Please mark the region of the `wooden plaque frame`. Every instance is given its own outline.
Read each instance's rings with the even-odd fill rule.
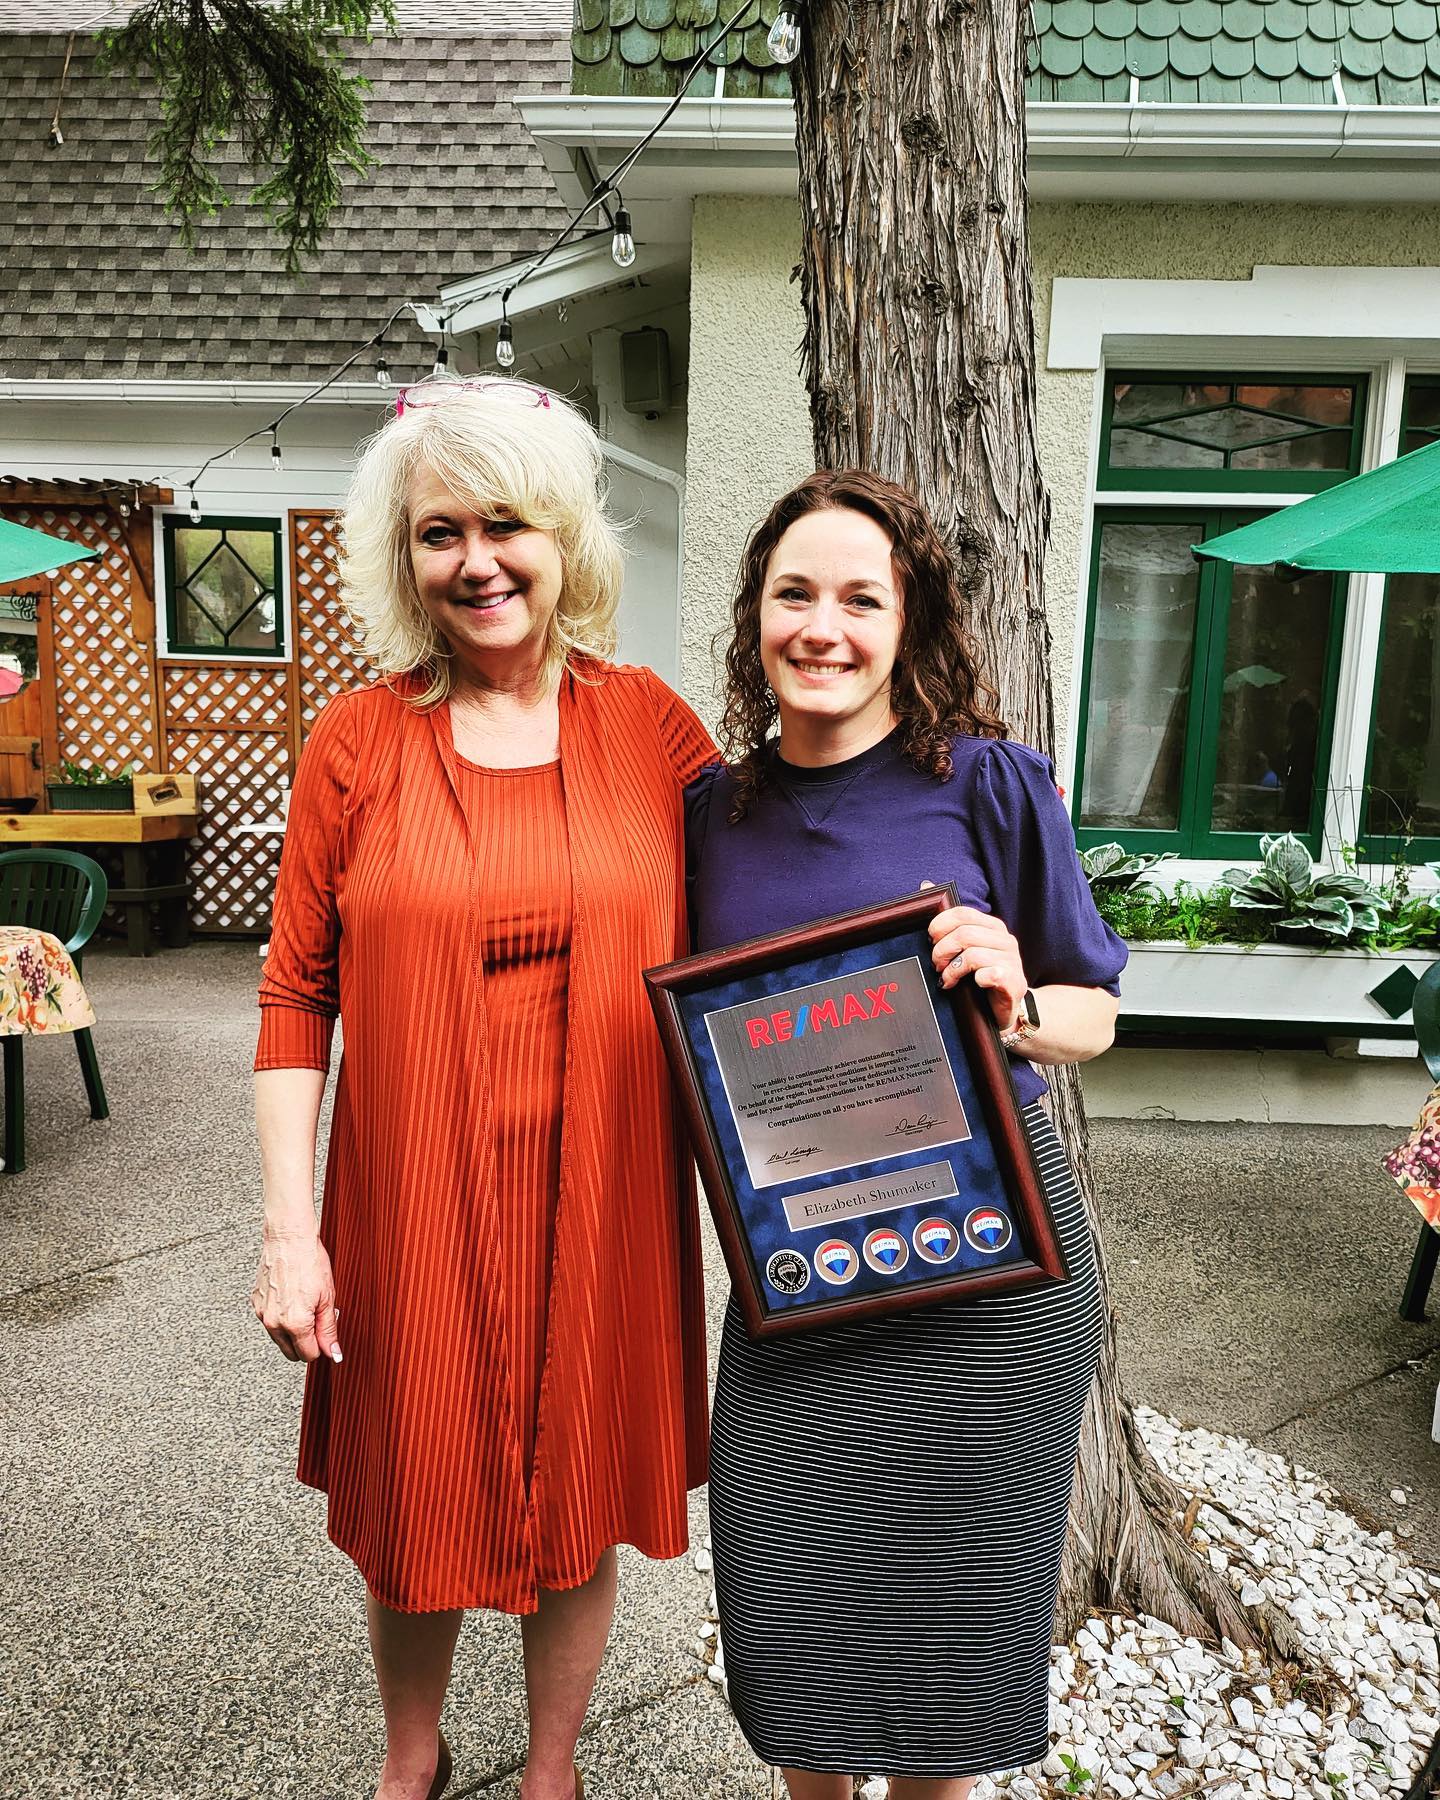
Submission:
[[[780,974],[779,992],[787,969],[926,927],[935,914],[959,903],[952,887],[938,887],[687,958],[645,972],[646,984],[736,1296],[751,1337],[762,1339],[833,1323],[1067,1278],[1068,1273],[1010,1072],[988,1004],[970,979],[950,990],[932,989],[937,1013],[949,1006],[982,1118],[968,1121],[975,1139],[983,1126],[1019,1241],[1020,1255],[993,1268],[937,1268],[933,1275],[916,1275],[884,1292],[854,1295],[807,1280],[815,1295],[801,1304],[776,1306],[768,1294],[744,1223],[732,1161],[716,1130],[682,1000],[738,978]],[[857,1167],[877,1170],[916,1152],[879,1153]],[[849,968],[843,978],[853,982],[858,972]]]

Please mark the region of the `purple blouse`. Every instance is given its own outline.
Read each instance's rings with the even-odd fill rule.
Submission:
[[[1098,916],[1076,852],[1073,832],[1048,759],[1018,743],[966,737],[953,742],[954,775],[945,783],[919,772],[899,753],[895,734],[841,764],[803,769],[773,757],[771,777],[739,825],[728,823],[734,780],[722,766],[704,770],[686,792],[687,863],[692,931],[696,949],[711,949],[915,891],[924,881],[953,883],[963,903],[994,913],[1015,933],[1030,983],[1101,987],[1117,995],[1127,947]],[[1018,1099],[1026,1105],[1046,1093],[1045,1079],[1027,1061],[1011,1057]]]

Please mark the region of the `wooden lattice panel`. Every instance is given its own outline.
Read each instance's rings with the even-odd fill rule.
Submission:
[[[291,515],[293,599],[296,633],[300,737],[308,735],[319,712],[333,695],[366,685],[374,676],[355,639],[354,627],[341,602],[338,560],[338,516],[332,513],[296,513]]]
[[[162,669],[168,768],[198,774],[203,798],[200,832],[189,854],[192,922],[199,930],[234,931],[263,930],[268,923],[271,888],[280,839],[238,834],[235,827],[243,821],[274,817],[278,809],[280,780],[290,771],[287,672],[283,666],[168,663]]]
[[[245,728],[285,734],[289,720],[284,665],[237,666],[169,662],[162,666],[166,731]],[[283,765],[276,773],[287,773]]]
[[[97,508],[19,505],[5,509],[17,522],[98,548],[101,555],[62,569],[51,582],[50,626],[52,637],[58,755],[63,759],[83,761],[116,773],[131,764],[144,771],[159,767],[152,644],[137,641],[133,633],[134,572],[120,522],[109,512]]]
[[[192,882],[191,917],[198,930],[261,931],[268,925],[272,887],[281,839],[240,835],[234,829],[242,820],[267,817],[273,813],[276,769],[284,767],[285,741],[271,733],[180,731],[170,737],[170,767],[199,774],[205,799],[199,835],[190,848],[189,872]]]

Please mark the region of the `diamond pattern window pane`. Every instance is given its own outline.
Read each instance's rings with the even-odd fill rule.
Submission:
[[[1149,381],[1126,379],[1112,382],[1108,465],[1113,469],[1237,471],[1342,471],[1349,466],[1357,392],[1351,385]]]
[[[211,649],[228,654],[249,652],[274,655],[283,649],[280,599],[277,591],[280,560],[278,529],[236,521],[212,521],[198,526],[167,520],[172,648]]]

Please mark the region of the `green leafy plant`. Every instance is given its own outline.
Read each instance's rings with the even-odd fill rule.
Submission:
[[[52,785],[85,787],[106,785],[132,780],[135,773],[134,763],[128,764],[118,773],[72,760],[66,760],[55,765],[48,778]]]
[[[373,16],[394,31],[393,0],[217,0],[201,7],[188,0],[144,0],[121,26],[102,34],[102,67],[154,79],[160,91],[160,119],[149,145],[160,166],[156,187],[178,219],[181,240],[193,250],[199,225],[231,202],[216,168],[217,152],[228,139],[236,142],[250,171],[261,178],[252,193],[283,241],[287,271],[297,273],[305,256],[315,253],[328,219],[341,198],[343,172],[365,173],[374,161],[364,146],[366,79],[344,72],[342,38],[369,38]]]
[[[1175,852],[1143,853],[1129,851],[1119,844],[1114,842],[1078,852],[1080,863],[1093,892],[1108,888],[1133,890],[1138,887],[1150,892],[1158,892],[1153,883],[1141,879],[1157,864],[1174,858]]]
[[[1094,1780],[1093,1772],[1081,1765],[1074,1755],[1062,1751],[1058,1755],[1067,1772],[1060,1785],[1063,1792],[1071,1794],[1081,1794]]]
[[[1379,890],[1353,873],[1317,873],[1309,852],[1292,833],[1261,838],[1262,862],[1258,870],[1226,869],[1221,881],[1230,886],[1229,906],[1236,911],[1265,914],[1273,930],[1288,937],[1315,934],[1341,943],[1376,932],[1389,904]]]
[[[1382,919],[1370,946],[1377,949],[1396,951],[1417,948],[1431,950],[1440,948],[1440,893],[1430,893],[1404,898],[1392,888],[1388,897],[1391,905],[1391,916]]]

